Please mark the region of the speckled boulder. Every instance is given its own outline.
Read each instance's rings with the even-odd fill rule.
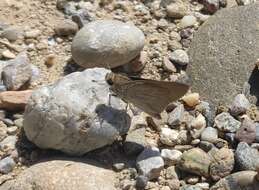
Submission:
[[[125,103],[113,96],[109,97],[110,92],[109,87],[105,80],[105,76],[109,71],[102,68],[90,69],[83,72],[77,72],[69,75],[61,79],[52,85],[46,86],[34,91],[27,105],[24,117],[24,128],[27,138],[41,148],[48,149],[56,149],[74,155],[81,155],[87,152],[112,143],[121,135],[126,134],[130,125],[130,117],[125,111]]]

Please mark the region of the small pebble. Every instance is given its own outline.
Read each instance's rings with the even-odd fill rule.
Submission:
[[[241,126],[241,122],[240,122],[234,118],[228,113],[226,112],[222,112],[222,113],[216,116],[214,120],[216,122],[214,123],[217,128],[222,131],[227,132],[232,132],[232,133],[237,131],[240,127]]]
[[[14,123],[11,119],[7,118],[2,119],[2,121],[8,126],[13,126],[14,124]]]
[[[186,178],[186,182],[189,184],[194,185],[199,182],[199,179],[201,179],[197,176],[189,176]]]
[[[13,27],[9,27],[5,29],[4,29],[3,33],[1,35],[2,37],[8,39],[8,40],[14,42],[12,41],[16,41],[21,35],[22,37],[22,32],[19,28]]]
[[[162,156],[164,160],[166,165],[172,165],[176,164],[180,161],[182,153],[181,152],[177,150],[163,149],[161,151],[161,156]]]
[[[179,0],[179,3],[172,3],[166,7],[167,16],[170,18],[179,19],[185,16],[186,15],[188,10],[186,6],[182,3],[181,4]]]
[[[161,143],[162,143],[169,146],[175,146],[173,145],[177,144],[179,133],[177,130],[175,130],[168,128],[162,128],[161,132],[160,133],[160,139]]]
[[[148,57],[146,52],[142,51],[138,56],[128,63],[121,66],[118,68],[121,68],[124,72],[129,73],[138,73],[142,71],[145,67]]]
[[[23,126],[23,118],[18,119],[14,120],[14,123],[17,127],[22,128]]]
[[[250,144],[256,141],[256,133],[257,127],[256,123],[255,123],[251,120],[249,118],[245,118],[242,123],[240,128],[236,131],[235,138],[240,142],[245,142],[249,144]]]
[[[54,30],[55,30],[56,35],[61,36],[67,36],[74,35],[78,30],[78,25],[74,22],[70,20],[66,20],[61,22],[57,25],[56,25]]]
[[[15,135],[17,133],[18,129],[16,126],[12,126],[14,127],[8,127],[7,129],[7,133],[10,135]]]
[[[206,152],[208,152],[213,148],[215,148],[215,145],[212,143],[205,141],[200,141],[199,146],[200,148]]]
[[[2,121],[6,116],[6,111],[4,110],[0,110],[0,120]]]
[[[187,53],[186,52],[186,51],[179,49],[177,50],[176,50],[170,54],[169,59],[174,63],[178,64],[182,66],[187,65],[189,62],[189,58]]]
[[[25,32],[25,38],[33,38],[34,39],[38,37],[41,33],[41,31],[37,29],[33,30]]]
[[[200,98],[198,93],[192,93],[188,94],[183,97],[182,96],[182,100],[187,106],[192,107],[193,107],[199,104],[199,98]]]
[[[196,118],[191,121],[191,123],[190,128],[191,126],[190,132],[191,136],[195,139],[200,137],[201,133],[202,133],[206,126],[206,122],[205,117],[201,114],[199,114]]]
[[[192,120],[191,125],[192,128],[197,129],[205,128],[206,126],[206,122],[205,117],[201,114],[199,114],[196,118]]]
[[[220,2],[219,4],[219,0],[205,0],[202,2],[204,6],[204,10],[209,13],[212,14],[216,12],[219,8]]]
[[[45,65],[48,67],[52,67],[56,62],[56,55],[52,54],[51,54],[47,56],[45,61]]]
[[[177,70],[173,63],[166,57],[164,57],[163,62],[163,67],[166,71],[170,72],[175,73]]]
[[[14,53],[13,54],[10,50],[6,50],[2,52],[2,56],[5,58],[10,59],[14,59],[16,57]]]
[[[113,164],[113,169],[117,172],[121,171],[125,168],[125,164],[123,163],[117,163]]]
[[[234,99],[234,100],[230,108],[230,113],[235,116],[246,113],[246,112],[250,107],[251,106],[249,101],[244,94],[238,94]]]
[[[237,4],[240,5],[248,5],[252,3],[255,3],[257,1],[255,0],[236,0]]]
[[[175,126],[180,125],[183,119],[184,115],[184,106],[181,104],[177,106],[173,111],[169,113],[168,118],[168,124],[171,126]]]
[[[185,16],[181,19],[180,24],[181,27],[184,28],[190,27],[194,26],[197,22],[196,16],[195,18],[193,15],[188,15],[186,16]]]
[[[201,140],[203,141],[207,141],[212,143],[216,142],[216,141],[218,138],[218,130],[216,128],[210,127],[206,127],[208,128],[205,128],[201,134]]]
[[[164,186],[159,190],[170,190],[172,189],[168,186]]]
[[[200,143],[200,139],[195,139],[191,141],[191,145],[195,146],[199,144]]]
[[[0,161],[0,172],[4,174],[7,174],[11,172],[15,166],[15,162],[11,157],[7,157],[3,159]]]
[[[140,174],[146,176],[150,180],[158,178],[160,176],[160,172],[164,169],[164,163],[163,158],[162,158],[158,148],[154,147],[150,147],[152,148],[145,148],[145,149],[137,158],[136,163],[138,170]]]
[[[5,151],[14,150],[16,146],[17,138],[16,136],[7,136],[5,139],[0,142],[0,149],[1,151]]]
[[[177,32],[173,31],[171,32],[170,33],[170,37],[169,35],[170,40],[174,40],[179,41],[181,40],[181,37]]]

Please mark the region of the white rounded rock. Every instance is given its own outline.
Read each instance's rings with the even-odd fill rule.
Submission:
[[[180,161],[182,153],[183,152],[181,152],[178,150],[162,149],[161,152],[161,156],[162,156],[164,160],[167,165],[172,165],[176,164]]]
[[[179,49],[177,50],[176,50],[170,54],[170,60],[174,63],[176,63],[183,66],[188,64],[189,62],[189,58],[187,53],[186,52],[186,51]]]
[[[130,123],[130,117],[125,110],[126,104],[119,99],[113,96],[110,97],[109,85],[105,82],[105,76],[109,71],[103,68],[87,69],[83,72],[75,72],[61,79],[52,85],[43,87],[35,91],[28,102],[24,116],[24,128],[27,138],[41,148],[48,149],[56,149],[72,155],[81,155],[92,150],[99,148],[106,145],[112,144],[119,136],[127,133]]]
[[[187,15],[183,17],[180,22],[180,26],[183,28],[191,27],[195,25],[197,22],[197,20],[195,16],[191,15]]]
[[[173,146],[177,144],[179,135],[179,132],[176,130],[175,130],[168,128],[162,128],[160,135],[160,141],[164,144],[169,146]]]
[[[127,63],[134,59],[140,53],[144,46],[145,37],[142,31],[132,24],[127,24],[119,21],[111,20],[99,20],[90,23],[83,27],[76,35],[73,40],[72,45],[72,56],[76,63],[80,65],[85,68],[102,67],[109,68],[113,68]]]

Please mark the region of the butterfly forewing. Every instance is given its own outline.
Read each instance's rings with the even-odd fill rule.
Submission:
[[[126,94],[126,97],[123,97],[144,111],[150,114],[157,114],[162,112],[168,104],[180,98],[188,91],[188,87],[182,84],[171,82],[156,81],[150,80],[140,80],[136,81],[133,81],[133,84],[126,88],[124,94]]]
[[[126,101],[133,104],[141,109],[147,113],[151,115],[156,115],[162,112],[169,103],[176,100],[180,99],[188,90],[190,86],[183,84],[175,82],[159,81],[138,78],[133,80],[128,78],[127,77],[127,81],[125,77],[117,74],[114,74],[114,79],[112,89],[116,94]],[[120,76],[122,77],[120,81]]]

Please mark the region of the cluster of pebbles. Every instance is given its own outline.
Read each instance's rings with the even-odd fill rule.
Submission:
[[[259,190],[259,110],[247,98],[244,94],[238,94],[228,106],[222,105],[216,106],[203,100],[199,93],[189,92],[178,101],[170,104],[161,114],[161,119],[154,118],[146,114],[133,105],[127,103],[111,93],[104,76],[111,71],[137,75],[158,80],[183,81],[189,80],[185,71],[190,61],[188,51],[195,32],[212,14],[225,7],[250,4],[255,2],[247,0],[240,0],[236,2],[220,0],[206,0],[199,2],[160,0],[124,1],[114,0],[84,1],[57,0],[43,3],[36,1],[34,5],[48,13],[54,10],[65,18],[56,24],[46,23],[43,15],[38,17],[41,22],[39,29],[13,26],[0,22],[0,70],[1,74],[0,97],[0,190],[53,189],[57,190],[70,189],[113,189],[132,190],[136,189],[163,190],[225,190],[242,189]],[[24,5],[11,1],[3,6],[21,9]]]

